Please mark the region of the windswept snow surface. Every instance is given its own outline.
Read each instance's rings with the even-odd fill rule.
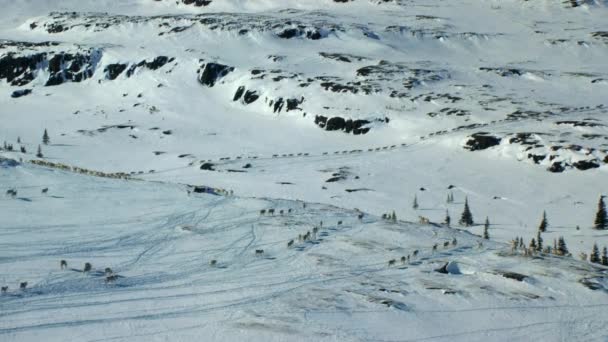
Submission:
[[[525,340],[531,338],[539,340],[574,339],[584,341],[599,340],[606,337],[604,314],[608,306],[608,285],[601,270],[570,258],[548,257],[528,258],[511,256],[508,247],[490,241],[478,247],[478,238],[470,233],[444,227],[388,222],[372,215],[359,220],[354,211],[321,204],[307,204],[297,201],[187,194],[184,186],[154,182],[107,180],[35,167],[21,166],[1,169],[0,175],[20,189],[18,199],[0,201],[3,216],[2,243],[2,282],[11,285],[9,292],[1,297],[2,308],[0,333],[3,340],[88,341],[117,340],[384,340]],[[309,242],[298,241],[297,236],[320,224],[324,224]],[[105,284],[102,276],[106,266],[120,276],[115,283]],[[285,210],[284,215],[260,216],[259,210],[269,208]],[[502,276],[509,271],[528,276],[522,282]],[[44,184],[55,189],[52,196],[41,196],[39,189]],[[600,287],[594,292],[579,283],[584,278]],[[26,291],[16,290],[12,285],[24,280],[30,284]],[[433,272],[450,260],[449,274]],[[415,249],[421,252],[404,264],[399,257],[412,254]],[[91,273],[80,272],[85,261],[94,265]],[[68,270],[59,270],[60,259],[68,260]],[[387,266],[390,259],[398,259],[395,266]],[[287,248],[287,242],[295,238],[294,246]],[[434,243],[441,244],[434,253],[431,248]],[[257,249],[264,249],[263,255],[254,254]]]
[[[518,340],[608,341],[605,314],[608,303],[607,268],[579,260],[579,253],[608,245],[608,231],[592,229],[599,196],[608,194],[608,5],[604,0],[549,1],[329,0],[213,0],[209,1],[141,0],[0,0],[0,143],[0,191],[0,245],[0,286],[10,286],[0,297],[0,341],[282,340],[459,341]],[[509,241],[519,235],[528,243],[535,236],[544,210],[550,225],[542,236],[545,247],[563,235],[572,256],[537,255],[529,258],[511,250]],[[129,174],[129,179],[102,178],[32,164],[36,159],[108,173]],[[234,190],[234,195],[189,194],[192,184]],[[476,225],[465,228],[457,224],[467,197]],[[484,218],[490,219],[490,240],[481,240]],[[114,283],[104,283],[106,266],[119,275]],[[395,210],[397,223],[379,217]],[[50,144],[41,144],[43,130],[49,130]],[[93,264],[92,272],[81,272],[86,261]],[[275,215],[260,215],[260,210],[273,208]],[[66,271],[59,268],[60,259],[69,262]],[[430,224],[418,224],[420,216],[430,219]],[[442,224],[448,212],[453,226]],[[27,290],[19,291],[19,283],[28,281]],[[306,242],[297,238],[311,232]],[[43,157],[35,156],[40,143]]]

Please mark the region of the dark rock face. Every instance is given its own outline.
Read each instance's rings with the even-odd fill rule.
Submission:
[[[80,82],[93,76],[94,71],[101,56],[101,50],[93,49],[76,54],[60,52],[51,56],[46,53],[40,53],[23,56],[19,56],[13,53],[9,53],[0,59],[0,79],[5,79],[13,86],[22,86],[27,84],[34,80],[37,76],[39,71],[45,69],[49,73],[49,77],[45,83],[45,86],[53,86],[61,84],[65,82]]]
[[[42,53],[34,54],[27,56],[18,56],[13,53],[9,53],[1,58],[0,59],[0,79],[4,79],[13,86],[22,86],[27,84],[34,79],[38,69],[41,68],[41,64],[46,61],[47,53]]]
[[[492,136],[485,132],[479,132],[471,135],[468,140],[465,144],[464,148],[473,151],[484,150],[494,146],[499,145],[502,139],[498,137]]]
[[[245,90],[245,88],[244,86],[240,86],[235,93],[234,98],[233,96],[233,101],[237,101],[242,97]]]
[[[346,120],[340,117],[335,117],[328,119],[325,128],[326,130],[331,131],[340,130],[344,130],[346,125]]]
[[[502,77],[505,77],[520,76],[524,74],[524,71],[520,70],[521,69],[507,68],[502,68],[486,67],[482,67],[478,70],[494,73]]]
[[[506,278],[515,280],[521,282],[527,278],[529,277],[527,276],[519,273],[513,272],[503,272],[499,274]]]
[[[528,154],[528,159],[532,159],[535,164],[538,164],[546,158],[546,155],[540,155]]]
[[[48,70],[50,74],[45,86],[56,86],[68,81],[75,82],[80,82],[93,76],[98,57],[100,56],[100,52],[94,52],[90,54],[77,54],[61,53],[54,56],[49,60]]]
[[[247,90],[243,98],[243,102],[246,104],[249,104],[255,102],[260,97],[257,92],[258,91],[251,90]]]
[[[214,166],[216,166],[212,163],[205,163],[201,165],[200,169],[202,170],[215,171]]]
[[[192,5],[196,7],[202,7],[207,6],[212,3],[212,0],[181,0],[182,3],[186,5]]]
[[[328,131],[336,131],[340,130],[346,133],[351,133],[355,135],[365,134],[369,132],[370,128],[365,126],[371,123],[370,121],[366,120],[359,120],[345,119],[341,117],[333,117],[328,119],[327,117],[319,115],[315,116],[315,122],[319,127],[323,128]]]
[[[327,37],[327,34],[323,33],[320,29],[316,28],[310,28],[298,27],[296,28],[288,28],[283,30],[277,34],[278,37],[284,39],[290,39],[300,37],[305,37],[311,40],[318,40]]]
[[[560,173],[565,171],[565,167],[562,164],[562,162],[554,162],[547,170],[550,172],[556,173]]]
[[[152,70],[156,70],[162,67],[168,63],[172,62],[176,59],[165,56],[159,56],[150,61],[145,60],[130,66],[126,73],[127,77],[131,77],[135,72],[139,68],[146,68]]]
[[[572,166],[582,171],[583,171],[595,168],[599,168],[600,166],[599,162],[596,160],[582,160],[573,163]]]
[[[198,79],[201,84],[209,87],[213,87],[220,79],[224,77],[236,68],[225,65],[210,62],[201,66],[201,69],[199,69],[199,77]]]
[[[17,98],[28,95],[32,93],[32,89],[20,89],[22,90],[17,90],[12,93],[11,96],[13,98]]]
[[[111,80],[115,80],[120,74],[126,70],[127,66],[126,64],[108,64],[104,70],[107,79]]]

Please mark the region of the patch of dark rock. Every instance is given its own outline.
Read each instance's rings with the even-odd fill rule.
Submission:
[[[199,70],[199,76],[198,81],[202,84],[209,87],[213,87],[220,79],[224,77],[231,72],[236,69],[233,67],[217,63],[213,63],[209,63],[203,64]]]
[[[162,134],[167,135],[172,135],[173,131],[172,133],[172,130],[166,130],[162,132]]]
[[[250,104],[258,100],[260,96],[258,95],[257,91],[253,90],[247,90],[243,98],[243,102],[246,104]]]
[[[357,189],[345,189],[345,191],[350,193],[355,192],[370,191],[374,191],[373,189],[363,188],[359,188]]]
[[[473,151],[484,150],[494,146],[499,145],[502,139],[498,137],[490,135],[486,132],[479,132],[471,135],[465,144],[464,148]]]
[[[498,274],[506,278],[515,280],[520,282],[527,278],[528,276],[519,273],[513,272],[504,272],[498,271]]]
[[[242,167],[245,169],[248,169],[252,167],[252,164],[248,163]]]
[[[581,284],[589,289],[594,291],[601,290],[607,291],[608,289],[606,289],[603,285],[592,278],[583,278],[579,280]]]
[[[479,70],[494,73],[502,77],[505,77],[520,76],[524,74],[524,71],[520,70],[521,69],[509,68],[502,68],[484,67],[480,67]]]
[[[212,163],[206,162],[208,163],[204,163],[200,166],[200,170],[215,171],[214,167],[216,166]]]
[[[559,125],[571,125],[575,127],[593,127],[604,126],[603,124],[592,122],[584,121],[566,120],[564,121],[557,121],[556,124]]]
[[[233,96],[233,101],[238,101],[243,95],[245,91],[245,87],[244,86],[240,86],[235,93],[234,98]]]
[[[565,168],[562,162],[553,162],[549,168],[547,170],[554,173],[560,173],[565,171]]]
[[[153,153],[158,156],[159,155],[165,154],[167,152],[161,151],[154,151]]]
[[[334,53],[320,52],[319,55],[324,58],[335,60],[340,62],[351,63],[353,60],[358,61],[366,60],[368,58],[342,53]]]
[[[539,143],[539,141],[533,136],[536,135],[547,135],[543,133],[538,133],[532,132],[528,133],[526,132],[524,133],[516,133],[515,136],[509,139],[509,144],[513,144],[517,143],[523,145],[535,145]]]
[[[600,167],[599,161],[595,160],[583,160],[572,163],[572,166],[582,171]]]
[[[11,97],[14,98],[18,98],[24,96],[26,96],[32,93],[32,89],[19,89],[21,90],[16,90],[12,92]]]
[[[289,182],[279,182],[276,184],[283,185],[293,185],[293,183]]]
[[[532,159],[535,164],[538,164],[546,158],[546,155],[541,155],[529,154],[527,155],[528,159]]]
[[[444,274],[449,274],[448,268],[448,264],[450,264],[446,262],[444,265],[439,268],[438,268],[433,271]]]
[[[229,169],[225,170],[228,172],[235,173],[245,173],[248,171],[243,170]]]
[[[122,64],[116,63],[118,64],[111,64],[107,65],[104,69],[104,73],[106,74],[106,78],[110,80],[114,80],[127,68],[127,64]]]
[[[340,130],[346,133],[352,133],[356,135],[369,133],[370,127],[364,127],[371,123],[370,121],[366,120],[358,120],[346,119],[339,117],[328,118],[319,114],[315,118],[315,122],[319,127],[323,128],[328,131],[335,131]]]

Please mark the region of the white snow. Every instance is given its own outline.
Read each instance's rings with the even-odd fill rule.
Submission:
[[[31,82],[15,87],[6,78],[0,61],[0,140],[14,145],[15,151],[0,150],[0,190],[17,189],[17,196],[0,197],[0,285],[10,287],[0,298],[0,341],[236,341],[461,341],[552,340],[601,341],[608,339],[604,318],[608,303],[607,268],[579,260],[578,253],[608,245],[608,231],[592,229],[599,196],[608,194],[608,34],[606,1],[578,1],[579,7],[556,1],[374,1],[216,0],[201,8],[171,1],[125,0],[99,1],[0,0],[0,57],[58,53],[91,54],[92,76],[82,81],[44,86],[51,75],[48,59],[36,65]],[[537,255],[529,258],[511,250],[510,240],[521,235],[527,245],[535,236],[544,210],[550,226],[542,236],[546,246],[563,235],[573,256]],[[367,135],[322,130],[315,122],[316,115],[369,120]],[[37,159],[100,171],[132,173],[130,180],[102,178],[30,164]],[[131,66],[160,56],[175,58],[158,69],[142,67],[109,81],[105,67],[120,62]],[[197,70],[210,61],[235,68],[212,87],[200,85]],[[502,139],[497,145],[477,152],[463,149],[472,134],[481,132]],[[191,184],[233,190],[233,195],[188,194]],[[467,228],[457,224],[466,197],[477,225]],[[232,101],[239,86],[260,96],[256,102]],[[278,98],[301,100],[296,110],[272,110]],[[282,40],[279,32],[303,27],[302,36]],[[34,156],[46,128],[52,142],[41,146],[44,158]],[[573,166],[579,161],[595,161],[598,167],[582,171]],[[115,283],[104,283],[106,266],[120,276]],[[481,240],[485,217],[490,218],[490,240]],[[33,89],[32,94],[14,99],[11,95],[17,89]],[[547,172],[556,162],[568,165],[562,173]],[[394,223],[379,217],[394,210],[399,221]],[[306,33],[317,28],[323,39],[306,39]],[[526,276],[522,281],[502,276],[510,272]],[[80,272],[85,262],[93,263],[92,273]],[[277,209],[275,215],[260,215],[260,209]],[[448,210],[453,226],[442,224]],[[419,224],[420,216],[430,218],[431,225]],[[68,270],[59,269],[60,259],[68,261]],[[199,169],[209,161],[216,171]],[[297,240],[310,230],[311,241]],[[445,203],[449,193],[454,193],[455,203]],[[448,274],[434,272],[447,264]],[[49,33],[57,24],[67,29]],[[411,208],[415,195],[420,208]]]

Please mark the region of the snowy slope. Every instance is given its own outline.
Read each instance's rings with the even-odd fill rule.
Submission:
[[[602,340],[608,337],[601,321],[589,321],[606,304],[606,279],[586,262],[578,262],[578,253],[608,245],[608,231],[592,229],[599,196],[608,195],[608,3],[604,1],[436,1],[222,0],[202,1],[102,0],[98,1],[0,0],[0,141],[13,146],[12,152],[0,144],[0,157],[24,161],[19,167],[1,168],[0,190],[16,189],[19,195],[0,199],[0,282],[10,285],[9,295],[0,298],[3,314],[0,333],[11,340],[64,339],[66,335],[78,340],[163,338],[193,340],[213,330],[212,340],[324,339],[357,340],[505,340],[505,331],[513,338]],[[508,242],[518,235],[528,241],[535,236],[544,210],[550,225],[543,237],[546,246],[563,235],[573,256],[511,257]],[[87,260],[99,271],[108,265],[126,277],[108,288],[102,277],[58,270],[60,258],[80,269]],[[130,181],[92,177],[31,165],[37,160],[130,176]],[[287,248],[286,244],[322,220],[331,225],[322,240]],[[234,191],[233,197],[186,196],[186,184],[205,185]],[[415,264],[386,268],[387,260],[409,254],[414,248],[423,252]],[[466,196],[476,223],[468,228],[457,225]],[[259,217],[258,210],[277,207],[295,211],[286,217]],[[430,272],[450,260],[462,265],[460,275]],[[496,276],[498,270],[530,275],[523,283]],[[432,254],[429,247],[455,237],[459,245]],[[477,248],[486,216],[490,221],[490,240]],[[401,223],[383,222],[378,216],[394,210]],[[590,277],[601,285],[594,292],[579,282]],[[43,158],[35,156],[46,128],[51,142],[41,146]],[[27,280],[32,290],[22,294],[14,287]],[[442,224],[448,211],[454,230]],[[369,214],[360,223],[355,209]],[[418,224],[420,216],[430,219],[431,225]],[[254,256],[255,248],[267,251],[263,257]],[[219,261],[217,268],[207,265],[212,258]],[[445,203],[451,193],[455,203]]]
[[[12,284],[27,280],[31,287],[24,292],[11,288],[2,298],[2,340],[70,340],[199,340],[203,335],[215,340],[255,339],[264,340],[416,340],[420,339],[478,341],[490,339],[555,339],[599,340],[606,337],[601,316],[608,304],[605,270],[569,258],[549,257],[527,258],[512,255],[508,246],[489,242],[479,247],[478,238],[468,233],[443,227],[421,227],[406,223],[390,223],[368,214],[359,222],[356,212],[325,205],[279,200],[187,194],[184,186],[136,181],[106,180],[34,167],[22,166],[1,169],[1,176],[20,188],[19,199],[0,201],[2,211],[12,213],[3,219],[2,242],[3,283]],[[323,225],[310,241],[300,242],[296,238],[322,221]],[[121,277],[113,284],[103,283],[103,268],[109,267]],[[259,209],[276,208],[276,216],[259,216]],[[418,249],[419,255],[402,265],[399,257],[411,254]],[[504,276],[510,272],[527,277],[522,282]],[[448,275],[433,271],[449,261]],[[80,272],[85,261],[93,264],[91,273]],[[59,259],[68,260],[68,270],[59,270]],[[40,186],[51,186],[49,194],[40,196]],[[585,281],[600,287],[593,292],[581,283]],[[296,237],[294,246],[287,248],[287,242]],[[389,259],[398,259],[395,266],[388,266]],[[256,249],[264,249],[264,255],[255,255]],[[209,266],[209,260],[218,260],[215,266]]]

